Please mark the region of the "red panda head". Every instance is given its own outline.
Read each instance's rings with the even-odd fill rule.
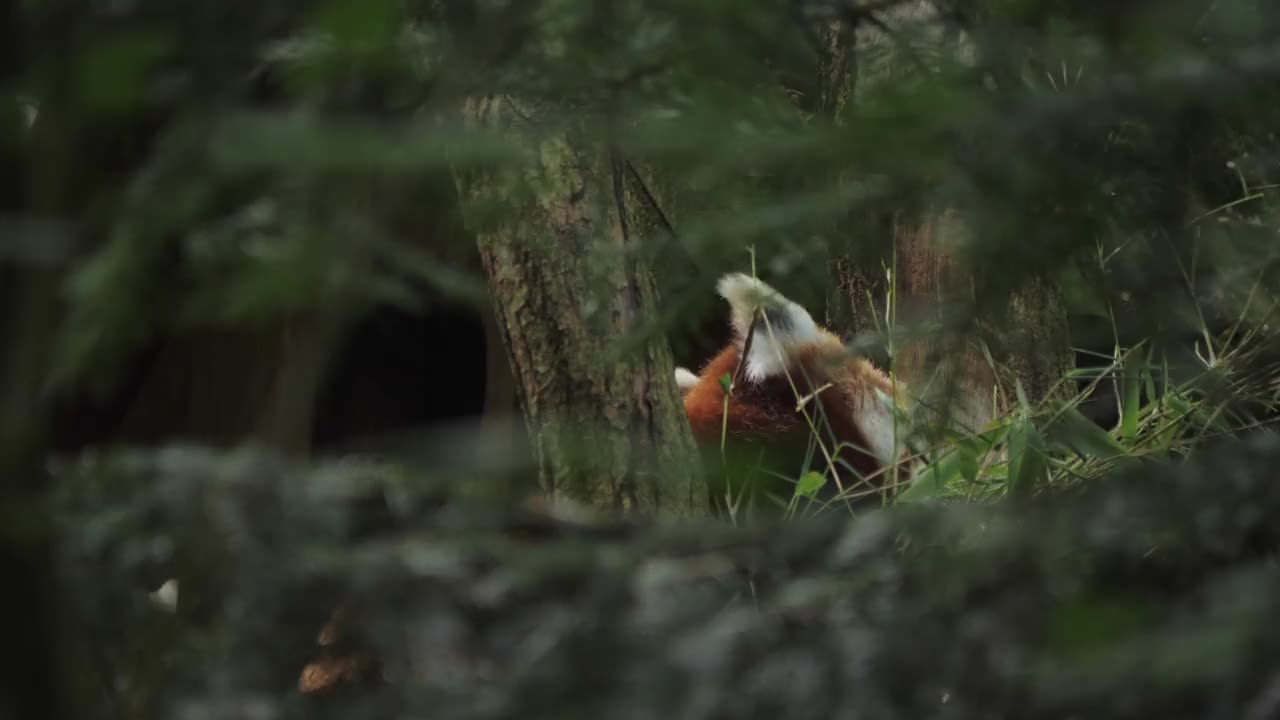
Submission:
[[[729,302],[733,340],[696,374],[677,367],[676,376],[695,438],[700,446],[718,447],[723,433],[727,441],[741,445],[794,445],[812,438],[815,432],[834,461],[837,476],[844,481],[875,474],[892,463],[898,455],[889,379],[864,358],[850,353],[836,335],[818,325],[805,309],[754,277],[739,273],[723,276],[717,284],[718,293]],[[721,380],[726,375],[734,380],[727,406]],[[818,453],[818,471],[828,467],[822,452]]]

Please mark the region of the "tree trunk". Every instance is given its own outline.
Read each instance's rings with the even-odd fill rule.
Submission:
[[[951,424],[963,430],[978,431],[1017,403],[1017,387],[1020,383],[1032,403],[1044,399],[1072,365],[1065,309],[1055,287],[1041,278],[1031,278],[1013,293],[989,306],[971,296],[972,278],[960,265],[956,250],[967,232],[957,211],[928,212],[918,221],[899,214],[892,222],[896,259],[895,301],[898,315],[919,327],[941,327],[940,331],[923,332],[907,339],[896,353],[895,368],[927,413],[920,417]]]
[[[958,260],[967,235],[962,208],[930,208],[927,204],[919,207],[875,208],[854,213],[836,235],[841,239],[832,249],[830,294],[826,319],[833,328],[854,335],[900,329],[889,324],[919,328],[918,333],[890,341],[885,356],[892,351],[894,368],[927,418],[976,432],[1009,408],[1020,382],[1032,403],[1044,398],[1072,365],[1065,308],[1056,288],[1046,279],[1034,278],[992,307],[972,297],[973,278]],[[874,24],[847,35],[829,51],[837,59],[856,42],[860,55],[856,61],[827,62],[828,68],[848,67],[857,77],[840,84],[838,78],[826,78],[827,86],[857,88],[853,101],[869,87],[899,80],[905,73],[920,72],[919,59],[935,54],[902,47],[910,37],[926,43],[954,45],[948,51],[958,56],[969,53],[962,40],[946,30],[928,1],[900,4]],[[883,29],[892,26],[913,30],[890,38]],[[885,268],[891,268],[894,285],[890,287]]]
[[[644,223],[636,222],[639,203],[628,190],[625,163],[607,147],[577,130],[529,141],[530,150],[518,163],[481,169],[457,168],[456,178],[466,223],[476,236],[500,328],[513,371],[543,489],[551,500],[566,498],[612,512],[683,515],[704,513],[708,506],[707,490],[696,463],[692,438],[674,382],[671,353],[662,334],[643,333],[645,321],[654,315],[656,292],[652,276],[638,253]],[[463,111],[467,122],[477,128],[507,132],[537,117],[537,108],[507,96],[467,100]]]

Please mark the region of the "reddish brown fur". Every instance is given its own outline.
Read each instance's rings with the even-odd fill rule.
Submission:
[[[878,472],[882,467],[876,458],[856,448],[866,447],[866,439],[858,428],[855,415],[865,402],[877,402],[874,389],[892,396],[892,389],[888,379],[864,359],[850,356],[834,337],[832,345],[811,345],[797,352],[790,371],[794,389],[785,376],[771,377],[755,384],[740,378],[730,399],[726,418],[721,377],[735,374],[740,356],[739,349],[731,343],[705,366],[699,375],[699,382],[684,394],[684,404],[696,442],[703,447],[719,446],[723,426],[727,441],[774,444],[807,437],[812,431],[802,412],[797,409],[798,399],[829,383],[805,408],[829,451],[843,443],[838,457],[863,476]],[[841,482],[854,480],[845,468],[840,468]]]
[[[346,627],[350,620],[347,609],[339,608],[332,613],[331,618],[321,630],[317,638],[317,645],[322,648],[321,655],[303,668],[298,681],[298,688],[301,693],[311,695],[328,693],[349,685],[378,679],[379,673],[379,663],[373,656],[365,652],[348,648],[343,651],[339,649],[345,644]]]
[[[794,412],[794,396],[786,386],[784,377],[756,384],[740,381],[731,400],[727,421],[727,435],[733,439],[765,439],[794,432],[802,426],[803,418]],[[724,411],[724,394],[719,379],[726,375],[732,376],[737,368],[740,355],[738,348],[731,344],[711,360],[699,375],[699,382],[684,395],[684,404],[697,444],[705,446],[718,444],[721,436]]]

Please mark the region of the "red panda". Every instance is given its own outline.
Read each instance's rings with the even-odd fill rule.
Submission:
[[[794,478],[800,469],[799,458],[786,455],[817,436],[825,448],[812,457],[810,468],[826,474],[831,484],[847,490],[867,478],[877,486],[884,484],[885,471],[900,455],[892,401],[894,390],[890,379],[867,359],[850,353],[836,335],[817,324],[806,310],[756,278],[736,272],[720,278],[716,290],[729,304],[733,339],[696,374],[678,367],[674,374],[696,442],[702,448],[720,448],[722,432],[727,443],[740,447],[757,445],[789,448],[781,454],[795,466],[778,468]],[[727,407],[721,377],[734,378]]]
[[[886,483],[882,473],[900,457],[891,402],[895,391],[888,377],[868,360],[850,353],[835,334],[817,325],[806,310],[761,281],[739,272],[721,277],[716,290],[729,304],[733,339],[696,374],[679,366],[674,374],[697,445],[707,449],[720,448],[721,434],[732,445],[781,447],[788,451],[805,448],[815,430],[834,460],[832,469],[820,454],[815,465],[819,471],[833,470],[841,487],[854,488],[859,478],[869,478],[878,486]],[[375,681],[380,677],[377,659],[360,650],[337,651],[345,642],[346,611],[338,610],[325,626],[317,641],[323,653],[304,668],[297,682],[301,694],[318,695],[361,681]],[[721,377],[734,378],[726,411]],[[551,511],[540,495],[532,499],[538,513]],[[782,456],[797,461],[788,471],[800,470],[799,457]]]

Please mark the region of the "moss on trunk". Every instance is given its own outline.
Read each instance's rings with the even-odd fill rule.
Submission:
[[[685,515],[705,513],[708,501],[673,376],[671,353],[663,335],[644,331],[645,320],[653,316],[656,296],[653,279],[639,251],[647,227],[634,220],[638,201],[627,188],[624,164],[605,144],[591,140],[581,131],[544,134],[526,144],[518,162],[483,168],[457,168],[457,183],[467,225],[476,236],[503,339],[509,356],[542,485],[551,499],[566,498],[612,512]],[[464,110],[467,121],[475,128],[504,131],[536,121],[540,110],[507,96],[467,100]]]

